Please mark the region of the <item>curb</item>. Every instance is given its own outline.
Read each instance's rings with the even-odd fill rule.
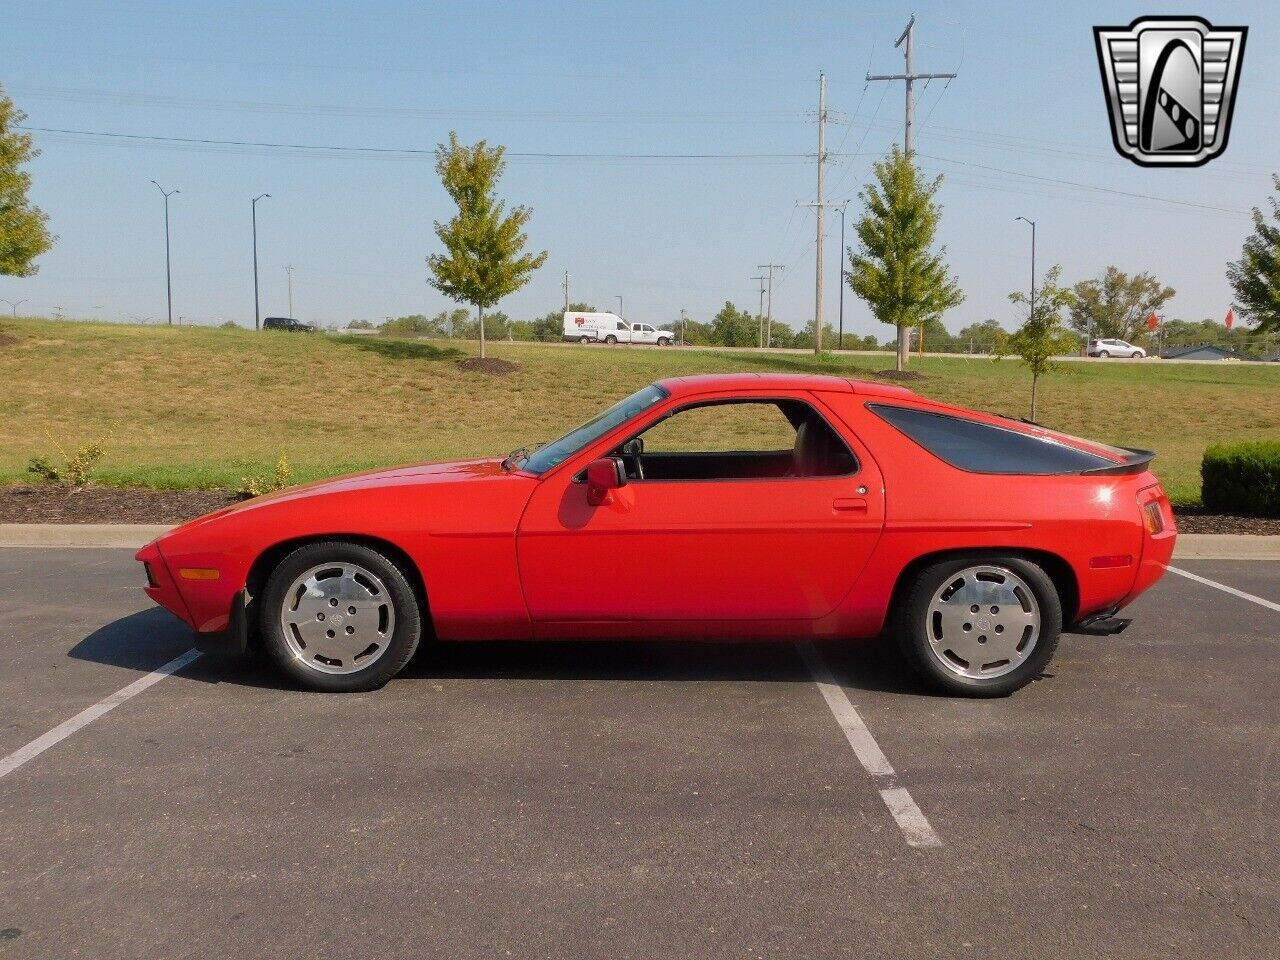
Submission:
[[[0,524],[0,548],[26,547],[37,548],[119,548],[138,549],[171,528],[169,524]],[[1174,555],[1174,560],[1280,560],[1280,536],[1266,536],[1223,534],[1182,534],[1178,538]]]
[[[0,524],[0,548],[20,547],[41,548],[126,548],[136,550],[173,527],[167,524]]]

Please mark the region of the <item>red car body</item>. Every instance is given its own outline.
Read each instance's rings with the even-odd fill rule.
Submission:
[[[540,475],[490,459],[398,467],[303,485],[225,509],[177,527],[137,553],[148,567],[147,595],[191,625],[201,646],[242,649],[253,628],[244,608],[285,553],[308,541],[340,539],[375,545],[419,577],[434,637],[443,640],[676,637],[700,639],[870,637],[881,632],[903,576],[924,561],[955,552],[993,550],[1032,558],[1051,574],[1061,595],[1064,627],[1116,612],[1161,578],[1176,536],[1168,500],[1146,461],[1019,422],[936,403],[897,386],[820,376],[737,374],[684,377],[659,382],[668,396]],[[857,472],[847,476],[624,483],[598,503],[583,478],[588,467],[642,428],[687,405],[753,399],[803,400],[836,430],[857,459]],[[1105,459],[1115,469],[1072,475],[981,474],[953,467],[873,412],[875,403],[941,413],[1075,447]]]

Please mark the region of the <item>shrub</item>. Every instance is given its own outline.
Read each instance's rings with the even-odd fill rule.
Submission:
[[[1246,441],[1212,446],[1205,451],[1201,466],[1202,486],[1202,501],[1206,507],[1226,513],[1280,518],[1280,441]]]
[[[50,456],[40,456],[29,459],[27,472],[35,475],[43,484],[64,484],[79,487],[88,485],[92,479],[93,470],[106,454],[105,445],[111,434],[99,441],[79,445],[72,454],[46,433],[46,436],[56,449],[63,463],[61,467],[55,465]]]
[[[292,478],[292,472],[286,457],[282,454],[277,462],[273,475],[259,475],[243,477],[240,488],[237,492],[241,497],[248,498],[260,496],[283,489],[291,484]]]

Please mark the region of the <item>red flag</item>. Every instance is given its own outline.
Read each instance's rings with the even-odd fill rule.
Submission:
[[[1147,326],[1149,331],[1153,332],[1157,329],[1159,321],[1157,315],[1152,311],[1147,320]]]
[[[1232,330],[1234,323],[1234,310],[1229,308],[1225,318],[1225,325],[1228,330]]]

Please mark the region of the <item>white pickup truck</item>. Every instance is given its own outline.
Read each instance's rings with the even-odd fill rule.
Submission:
[[[631,323],[612,313],[602,312],[565,312],[564,317],[563,340],[585,344],[599,342],[610,344],[624,343],[669,346],[675,344],[675,335],[669,330],[657,329],[646,323]]]

